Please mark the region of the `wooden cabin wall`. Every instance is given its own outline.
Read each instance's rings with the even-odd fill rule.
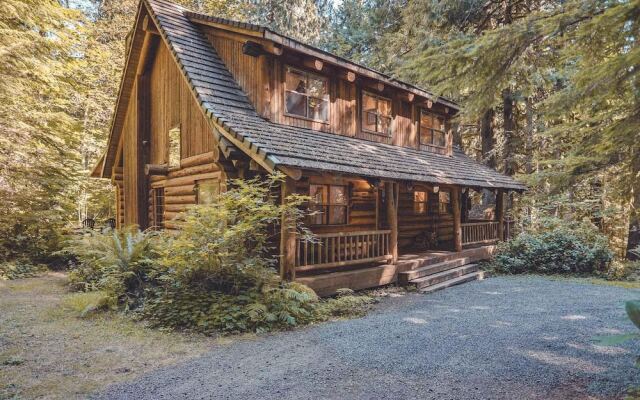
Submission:
[[[150,74],[151,118],[151,155],[150,159],[152,164],[163,164],[168,162],[168,146],[169,130],[179,126],[181,133],[181,158],[185,158],[211,151],[215,148],[214,138],[207,120],[194,98],[181,73],[164,43],[159,46]]]
[[[161,43],[157,48],[149,75],[149,111],[140,115],[148,115],[150,128],[149,159],[150,164],[164,164],[168,163],[169,145],[169,131],[179,126],[181,137],[180,142],[181,166],[172,169],[167,176],[141,177],[138,162],[140,155],[138,109],[139,104],[135,96],[131,96],[123,132],[123,178],[122,187],[118,190],[119,202],[122,206],[124,215],[121,225],[139,224],[138,205],[140,199],[138,179],[149,179],[148,208],[149,225],[153,224],[153,188],[164,188],[164,220],[168,229],[176,226],[171,220],[190,205],[196,204],[195,186],[199,180],[210,179],[220,179],[223,187],[225,177],[216,161],[218,156],[217,147],[209,124],[165,44]],[[133,93],[137,93],[138,79],[134,84]]]
[[[138,212],[137,208],[138,200],[138,167],[137,163],[138,151],[138,138],[137,131],[138,127],[137,112],[137,100],[135,94],[130,98],[122,133],[124,137],[123,148],[123,179],[124,201],[124,225],[138,224]],[[133,93],[137,93],[137,80],[134,84]]]
[[[405,185],[401,185],[398,210],[399,247],[409,247],[413,245],[415,241],[415,237],[425,231],[432,232],[434,225],[437,229],[437,234],[439,245],[453,240],[453,218],[452,214],[439,214],[431,212],[421,215],[414,214],[414,192],[409,190]],[[428,199],[428,210],[437,210],[439,201],[438,194],[434,194],[431,188],[426,188]]]
[[[367,181],[360,179],[332,178],[314,177],[305,177],[296,182],[295,193],[303,195],[309,195],[309,184],[335,184],[344,185],[349,187],[349,205],[348,224],[344,225],[314,225],[309,227],[315,234],[339,232],[348,232],[370,230],[376,230],[376,202],[377,192],[375,188],[371,188]]]
[[[355,137],[366,140],[419,149],[419,108],[428,105],[408,102],[399,89],[387,87],[380,93],[369,84],[366,88],[362,82],[351,82],[338,78],[331,66],[325,67],[321,72],[310,70],[295,63],[295,59],[303,60],[294,54],[289,54],[288,58],[266,55],[255,57],[245,55],[242,50],[244,41],[252,38],[207,27],[200,27],[236,81],[246,94],[258,112],[265,117],[276,123]],[[330,102],[329,121],[326,123],[285,115],[284,98],[284,65],[291,65],[329,78],[329,88]],[[391,99],[393,120],[391,137],[361,130],[361,117],[360,100],[363,90]],[[450,144],[447,149],[431,146],[422,146],[422,149],[442,154],[451,154]],[[444,113],[444,106],[434,103],[431,108],[438,113]]]

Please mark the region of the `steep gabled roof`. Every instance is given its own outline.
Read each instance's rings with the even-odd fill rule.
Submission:
[[[374,142],[297,127],[277,124],[263,118],[256,111],[201,30],[189,17],[192,13],[181,6],[162,0],[143,0],[163,39],[167,44],[201,107],[216,128],[215,134],[225,142],[230,142],[271,171],[280,167],[291,167],[326,171],[387,179],[415,181],[439,184],[451,184],[475,187],[500,188],[519,190],[525,189],[524,185],[477,162],[467,156],[461,151],[455,150],[452,157],[419,150]],[[111,143],[117,143],[119,132],[112,130]],[[109,155],[105,159],[105,172],[109,165]]]

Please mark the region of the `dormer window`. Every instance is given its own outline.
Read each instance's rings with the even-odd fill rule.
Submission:
[[[420,122],[420,144],[429,146],[446,147],[446,142],[445,121],[443,117],[421,109]]]
[[[391,136],[391,123],[392,119],[391,106],[391,100],[386,98],[375,95],[367,92],[362,92],[362,130],[373,133],[380,134],[386,136]]]
[[[286,67],[285,94],[285,113],[291,116],[304,118],[322,122],[328,122],[329,106],[329,100],[328,79],[324,77],[290,67]]]

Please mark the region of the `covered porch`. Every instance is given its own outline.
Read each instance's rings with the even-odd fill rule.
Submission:
[[[313,199],[308,208],[315,212],[305,223],[315,235],[315,240],[308,241],[298,237],[289,229],[283,229],[281,237],[281,274],[286,279],[304,281],[317,280],[320,275],[348,274],[351,288],[373,287],[395,281],[402,270],[416,260],[462,258],[465,251],[480,247],[485,250],[472,252],[474,259],[489,257],[494,244],[509,237],[511,227],[505,218],[506,190],[497,188],[491,192],[496,199],[491,211],[479,217],[472,200],[481,188],[455,185],[370,179],[309,173],[302,176],[299,180],[287,179],[282,188],[283,199],[290,193],[307,194]],[[364,271],[373,267],[383,267],[376,270],[382,275],[365,278]]]

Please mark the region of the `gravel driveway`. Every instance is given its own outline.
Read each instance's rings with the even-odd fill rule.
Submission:
[[[591,340],[595,335],[620,332],[633,332],[635,328],[625,317],[623,301],[640,297],[640,291],[614,287],[553,280],[536,277],[498,277],[470,283],[427,295],[413,294],[398,298],[386,298],[375,312],[362,319],[334,322],[292,332],[262,336],[254,340],[238,340],[215,348],[205,356],[184,364],[161,369],[134,382],[112,386],[96,397],[107,399],[477,399],[521,399],[618,398],[629,385],[640,385],[640,371],[634,368],[637,342],[618,347],[595,346]]]

